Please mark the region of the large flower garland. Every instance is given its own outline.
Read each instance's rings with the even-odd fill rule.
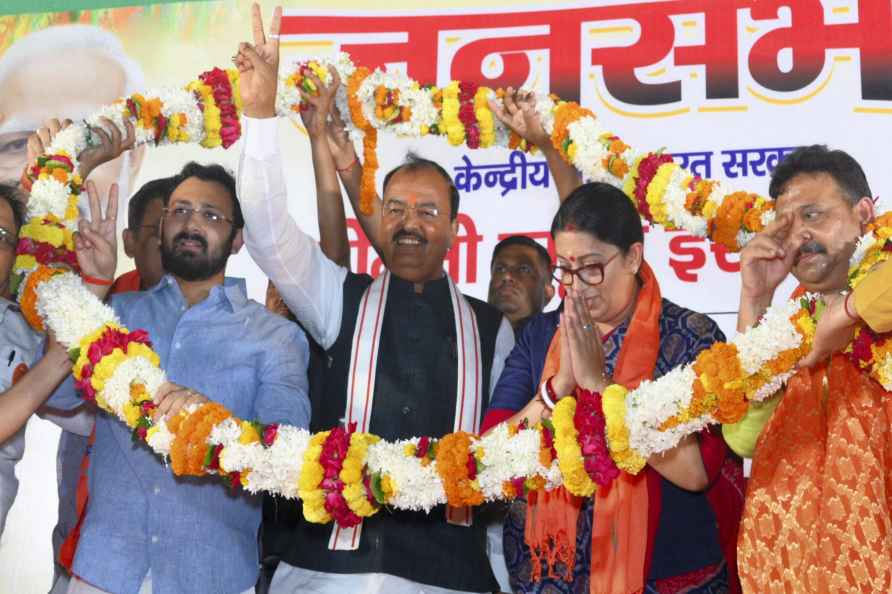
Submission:
[[[682,437],[713,423],[734,423],[742,418],[750,401],[761,401],[777,392],[793,374],[796,364],[810,349],[823,304],[816,295],[807,294],[801,298],[773,306],[765,313],[757,326],[739,334],[730,343],[717,343],[700,353],[694,363],[671,371],[656,381],[643,383],[630,393],[620,386],[612,386],[606,390],[604,408],[612,457],[623,470],[634,473],[643,468],[647,457],[675,446]],[[892,334],[877,335],[863,324],[857,328],[855,340],[846,351],[854,363],[888,391],[892,390]],[[892,257],[892,212],[877,217],[860,241],[850,261],[850,287],[854,288],[877,265]]]
[[[166,379],[146,332],[124,328],[112,310],[86,289],[77,273],[72,237],[77,221],[77,200],[82,187],[77,156],[91,144],[91,130],[105,116],[123,131],[125,119],[135,124],[137,143],[163,144],[184,142],[229,147],[240,135],[237,72],[213,69],[181,89],[135,94],[103,109],[85,122],[62,130],[25,176],[31,194],[14,267],[23,313],[35,328],[49,327],[72,354],[76,384],[82,395],[118,418],[155,452],[169,459],[176,475],[219,475],[232,485],[302,499],[307,520],[351,526],[385,506],[409,510],[428,510],[443,504],[461,506],[520,496],[530,490],[555,488],[563,483],[575,495],[586,496],[615,478],[619,469],[637,473],[649,455],[673,447],[681,437],[714,422],[740,419],[749,400],[763,399],[781,386],[810,344],[819,305],[813,295],[769,309],[758,326],[702,353],[696,362],[629,392],[613,385],[602,395],[585,393],[560,401],[553,421],[534,427],[500,425],[484,437],[462,433],[389,442],[342,427],[314,435],[291,426],[267,425],[237,418],[217,402],[189,407],[174,418],[153,422],[153,396]],[[603,179],[621,186],[647,216],[658,223],[716,237],[737,247],[771,218],[770,203],[755,195],[727,192],[719,183],[693,178],[662,153],[632,156],[630,148],[614,135],[604,132],[592,113],[574,104],[543,97],[536,107],[557,148],[590,179]],[[420,86],[402,76],[356,68],[343,54],[334,65],[347,83],[336,98],[343,112],[350,115],[353,137],[364,142],[363,191],[374,194],[376,131],[386,128],[407,136],[445,134],[454,145],[466,142],[483,147],[519,145],[488,111],[487,100],[502,93],[457,82],[441,90]],[[880,216],[853,256],[851,282],[854,287],[872,267],[892,255],[892,215]],[[888,389],[892,387],[892,344],[862,329],[850,350],[853,359]],[[300,111],[299,87],[313,93],[308,69],[327,82],[330,73],[315,61],[284,77],[278,105],[281,112]]]
[[[661,152],[636,153],[616,135],[605,129],[593,113],[574,102],[565,102],[551,95],[537,97],[537,110],[544,128],[562,157],[579,170],[586,180],[607,182],[624,190],[645,218],[668,229],[683,229],[697,236],[708,237],[735,252],[773,219],[773,202],[754,194],[732,191],[720,182],[702,179],[689,173],[674,162],[671,155]],[[327,67],[335,68],[346,84],[339,88],[335,101],[341,113],[349,115],[345,124],[354,140],[363,142],[363,182],[361,188],[361,207],[368,213],[375,196],[374,176],[378,166],[375,151],[378,132],[386,130],[403,137],[442,135],[454,146],[464,145],[472,149],[495,146],[527,150],[527,145],[500,122],[489,108],[488,99],[504,96],[504,89],[494,90],[471,83],[454,81],[442,88],[423,87],[403,74],[357,68],[346,54],[342,53],[335,59],[316,59],[297,64],[280,78],[280,113],[300,111],[299,87],[310,94],[316,91],[304,74],[311,70],[327,83],[332,79]]]

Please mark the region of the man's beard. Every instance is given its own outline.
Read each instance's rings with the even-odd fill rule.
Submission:
[[[171,242],[170,247],[162,241],[161,251],[162,265],[165,271],[177,277],[187,281],[196,281],[207,280],[224,270],[232,247],[232,237],[227,241],[216,254],[209,253],[207,240],[202,236],[184,231],[176,235]],[[190,240],[200,243],[203,248],[202,253],[182,252],[176,252],[176,244],[182,240]]]

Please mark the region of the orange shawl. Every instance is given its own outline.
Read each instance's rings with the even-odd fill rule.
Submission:
[[[595,495],[592,543],[590,590],[591,594],[630,594],[643,591],[648,538],[648,491],[645,473],[634,476],[623,473],[607,488],[599,488]],[[642,284],[615,367],[613,381],[632,389],[643,380],[652,378],[658,357],[660,340],[659,323],[662,307],[662,298],[658,283],[649,265],[644,261],[638,274]],[[562,489],[556,493],[538,500],[530,499],[525,528],[525,539],[532,553],[534,572],[540,567],[540,555],[545,555],[550,565],[550,575],[554,576],[554,561],[561,561],[568,569],[568,574],[572,577],[579,500]],[[560,360],[560,328],[551,341],[542,375],[543,382],[558,372]]]
[[[843,355],[834,355],[829,364],[813,369],[801,369],[788,383],[784,397],[757,442],[738,545],[738,565],[744,591],[759,594],[771,592],[819,594],[863,592],[890,592],[892,577],[892,398],[877,384],[865,376]]]

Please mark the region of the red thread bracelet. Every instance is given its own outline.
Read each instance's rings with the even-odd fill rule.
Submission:
[[[344,173],[349,170],[357,163],[358,159],[358,158],[355,154],[353,159],[347,166],[343,168],[338,168],[336,165],[336,170],[340,173]]]
[[[83,273],[82,278],[85,283],[98,286],[111,286],[114,284],[114,280],[101,279],[84,274]]]

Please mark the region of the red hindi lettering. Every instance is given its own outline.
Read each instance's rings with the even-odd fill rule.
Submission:
[[[636,19],[642,31],[637,41],[632,46],[626,46],[592,49],[590,55],[591,65],[602,67],[604,85],[612,96],[626,103],[634,105],[656,105],[676,102],[681,100],[681,80],[659,83],[646,83],[641,81],[636,74],[636,69],[654,64],[662,60],[672,52],[675,44],[675,28],[670,16],[670,12],[678,14],[677,4],[692,4],[688,2],[657,3],[627,5],[628,12],[623,17]]]
[[[739,255],[735,255],[729,252],[728,248],[720,244],[712,243],[710,245],[710,249],[714,256],[716,263],[720,270],[731,273],[738,273],[740,269]]]
[[[356,238],[348,241],[351,253],[351,262],[352,262],[354,248],[356,252],[356,264],[351,269],[359,274],[371,274],[374,278],[379,275],[383,267],[380,258],[376,257],[376,252],[372,248],[371,242],[367,237],[357,219],[353,218],[347,218],[348,239],[351,230]],[[370,263],[370,255],[374,257]]]
[[[738,98],[739,92],[738,55],[739,57],[737,7],[735,2],[711,2],[703,6],[704,18],[704,43],[700,45],[677,47],[674,51],[675,65],[704,65],[705,69],[706,99]]]
[[[826,49],[858,49],[860,54],[862,98],[869,100],[892,100],[892,34],[892,3],[884,0],[858,0],[858,23],[826,24],[824,18],[825,10],[821,0],[761,0],[750,7],[753,20],[773,20],[778,18],[780,8],[788,7],[791,14],[791,25],[774,29],[761,36],[752,47],[749,58],[749,67],[754,80],[764,87],[779,92],[789,92],[803,89],[816,80],[825,67]],[[788,47],[792,52],[792,67],[787,71],[781,70],[777,58],[778,54]]]
[[[452,247],[446,257],[448,264],[448,273],[455,283],[460,283],[460,268],[459,264],[462,244],[466,246],[465,251],[466,256],[465,263],[465,282],[470,284],[476,283],[478,260],[478,244],[483,240],[483,236],[478,234],[474,221],[467,215],[461,212],[457,216],[457,223],[464,233],[457,233]]]
[[[669,263],[679,280],[690,283],[698,281],[698,275],[694,272],[703,268],[706,262],[705,252],[702,245],[705,240],[688,234],[677,235],[670,240],[669,247],[672,254],[689,257],[689,259],[683,260],[679,260],[670,256]]]
[[[549,90],[568,100],[578,100],[580,95],[582,26],[584,22],[625,18],[643,19],[647,28],[647,37],[635,53],[626,48],[610,48],[604,56],[605,74],[609,70],[609,88],[623,95],[629,81],[626,75],[634,67],[625,59],[631,52],[640,65],[646,65],[667,56],[674,41],[672,26],[666,13],[670,4],[674,13],[690,5],[702,6],[703,0],[677,0],[671,3],[660,2],[565,9],[476,14],[413,14],[320,16],[315,14],[301,14],[299,10],[287,10],[282,20],[281,34],[311,36],[318,39],[333,38],[340,49],[350,53],[356,63],[372,68],[395,64],[405,64],[407,74],[423,84],[444,84],[448,81],[437,80],[437,71],[446,71],[452,78],[489,86],[519,86],[528,80],[532,71],[528,51],[547,50],[549,59]],[[442,31],[485,33],[483,38],[469,41],[457,50],[448,68],[439,68],[439,38]],[[484,59],[497,54],[503,61],[502,73],[492,80],[483,73]],[[511,29],[545,27],[542,34],[519,33],[511,36]],[[499,30],[499,35],[487,37],[488,31]],[[383,40],[379,33],[392,36]],[[656,58],[647,63],[648,55]],[[660,24],[655,29],[651,22]],[[650,15],[663,13],[657,18]]]

